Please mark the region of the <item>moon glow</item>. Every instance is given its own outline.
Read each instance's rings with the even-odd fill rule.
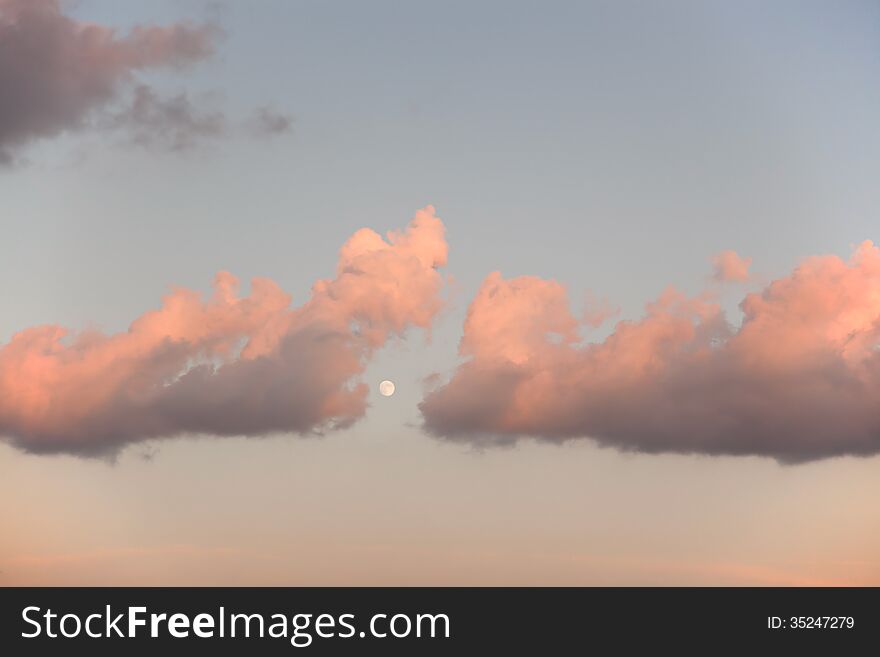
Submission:
[[[389,397],[393,395],[395,391],[395,385],[392,381],[388,380],[383,380],[379,385],[379,391],[382,396]]]

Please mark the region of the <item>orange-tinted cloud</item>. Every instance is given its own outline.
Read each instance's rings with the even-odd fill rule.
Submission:
[[[620,314],[620,308],[613,305],[606,299],[598,299],[592,295],[589,291],[586,295],[585,304],[583,315],[583,323],[592,328],[597,328],[612,318]]]
[[[730,326],[718,305],[705,296],[689,298],[671,288],[648,306],[642,320],[619,322],[610,336],[601,343],[582,344],[562,284],[528,276],[505,280],[496,272],[486,279],[468,312],[460,352],[466,359],[447,384],[428,394],[421,405],[426,429],[437,436],[486,444],[514,441],[527,436],[556,441],[583,436],[626,451],[761,455],[792,462],[846,454],[869,455],[880,450],[880,249],[865,241],[847,262],[835,256],[807,258],[787,277],[773,282],[760,293],[747,294],[741,305],[745,318],[738,330]]]
[[[717,282],[746,282],[749,278],[749,270],[752,260],[750,257],[745,257],[739,256],[734,250],[726,250],[719,253],[712,258],[712,263],[714,268],[713,277]]]
[[[110,335],[91,330],[73,334],[59,326],[40,326],[21,331],[0,349],[0,433],[21,449],[33,452],[110,453],[129,442],[181,434],[256,435],[277,432],[307,433],[351,424],[364,413],[367,389],[356,380],[372,351],[411,326],[427,328],[441,306],[442,278],[436,268],[445,264],[447,251],[443,225],[430,206],[418,212],[405,231],[389,233],[387,241],[370,229],[359,230],[341,248],[336,278],[315,282],[309,301],[291,309],[291,299],[273,280],[254,278],[249,296],[238,296],[236,278],[222,271],[215,279],[213,295],[207,301],[191,290],[177,289],[164,298],[162,307],[138,317],[126,332]]]

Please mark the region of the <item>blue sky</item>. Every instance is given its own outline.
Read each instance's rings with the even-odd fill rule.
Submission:
[[[83,1],[75,5],[77,16],[121,26],[217,16],[227,32],[216,57],[183,74],[162,74],[157,80],[170,91],[210,92],[233,117],[265,103],[293,113],[295,132],[279,142],[233,140],[178,158],[115,148],[97,135],[39,144],[37,164],[3,176],[7,213],[21,240],[9,267],[32,274],[47,246],[78,260],[70,269],[100,299],[100,284],[123,285],[105,275],[116,257],[130,264],[136,286],[139,260],[161,251],[168,280],[198,286],[221,265],[241,275],[267,274],[296,286],[332,266],[332,253],[361,224],[381,229],[401,224],[417,208],[432,202],[448,226],[455,274],[469,293],[488,271],[539,274],[593,289],[635,313],[668,282],[685,286],[698,279],[710,255],[726,247],[754,256],[757,269],[779,275],[806,254],[847,251],[868,236],[879,195],[872,173],[878,169],[878,9],[875,3],[676,3],[661,9],[634,3],[353,3],[282,2],[234,3],[128,3]],[[62,303],[71,281],[62,290],[39,283],[32,292]],[[83,322],[73,308],[70,315],[34,318]],[[2,324],[6,336],[24,317]],[[139,285],[127,295],[157,294]],[[21,292],[16,275],[2,278]]]
[[[380,545],[379,570],[402,554],[431,554],[425,581],[488,582],[758,581],[758,577],[879,577],[880,519],[866,499],[877,499],[877,460],[838,459],[793,471],[761,460],[618,455],[585,443],[563,448],[532,445],[485,455],[435,443],[416,428],[423,376],[453,368],[467,304],[488,272],[538,275],[565,283],[577,313],[587,290],[620,306],[624,317],[634,317],[670,283],[696,293],[712,273],[708,258],[726,248],[754,258],[753,269],[766,279],[784,275],[804,256],[831,252],[846,257],[861,240],[875,238],[880,197],[880,5],[875,2],[223,2],[81,0],[68,6],[73,17],[126,29],[134,24],[214,20],[225,30],[213,57],[184,71],[146,72],[142,78],[171,94],[185,90],[239,122],[260,105],[292,114],[293,130],[272,139],[233,134],[179,154],[133,147],[99,130],[77,131],[27,146],[24,164],[0,173],[2,244],[0,248],[0,344],[21,328],[43,323],[121,331],[173,285],[206,290],[217,270],[275,279],[300,304],[316,278],[332,276],[338,247],[362,225],[383,231],[403,226],[417,209],[432,203],[447,227],[451,304],[426,344],[418,333],[384,348],[367,369],[366,380],[395,379],[399,394],[374,404],[356,428],[321,442],[290,439],[163,442],[151,462],[127,454],[114,466],[66,457],[35,458],[2,446],[0,485],[0,514],[18,513],[16,487],[52,480],[34,500],[33,518],[55,504],[46,521],[31,519],[19,538],[0,538],[0,557],[34,579],[20,555],[54,555],[59,505],[86,509],[84,527],[105,527],[95,536],[68,526],[62,550],[89,560],[96,552],[142,548],[183,569],[171,545],[217,546],[230,539],[247,556],[259,543],[285,564],[287,581],[326,582],[351,555],[339,545]],[[144,535],[108,497],[131,500],[158,487],[170,492],[139,509],[158,526],[154,535]],[[253,545],[241,535],[248,509],[295,498],[284,526],[253,519]],[[223,496],[221,482],[237,475],[252,489],[220,511],[196,496],[195,486]],[[337,548],[312,578],[294,564],[292,544],[314,558],[330,542]],[[415,582],[421,562],[414,557],[382,582]],[[841,508],[820,500],[823,489],[849,512],[837,525],[838,539],[822,536]],[[181,510],[161,511],[177,499],[208,519],[190,528]],[[243,579],[263,582],[264,570],[242,555]],[[85,565],[81,581],[104,581],[100,565]],[[484,533],[468,504],[495,515]],[[795,528],[759,535],[786,513]],[[734,320],[742,287],[722,297]],[[596,502],[622,495],[619,518]],[[461,547],[445,561],[427,543]],[[655,527],[653,517],[674,507],[669,527]],[[620,553],[648,568],[640,581]],[[371,527],[365,519],[371,508],[388,509]],[[342,492],[360,497],[349,517]],[[393,486],[417,486],[410,503]],[[307,504],[328,499],[324,518]],[[861,570],[832,565],[869,560]],[[815,504],[813,520],[796,499]],[[152,571],[137,571],[138,581],[154,581]],[[683,554],[706,571],[680,564]],[[748,526],[734,538],[726,525]],[[759,506],[761,520],[745,520]],[[362,571],[350,581],[371,581]]]

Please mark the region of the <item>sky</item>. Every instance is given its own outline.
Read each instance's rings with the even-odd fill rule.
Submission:
[[[880,360],[880,251],[875,247],[880,159],[880,6],[870,2],[542,2],[171,2],[0,0],[0,393],[0,584],[555,585],[880,585]],[[384,378],[397,384],[392,398],[377,393]]]

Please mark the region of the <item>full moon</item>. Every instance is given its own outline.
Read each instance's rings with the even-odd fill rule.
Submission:
[[[395,385],[392,381],[388,380],[383,380],[379,385],[379,390],[380,394],[386,397],[389,397],[393,395],[395,391]]]

